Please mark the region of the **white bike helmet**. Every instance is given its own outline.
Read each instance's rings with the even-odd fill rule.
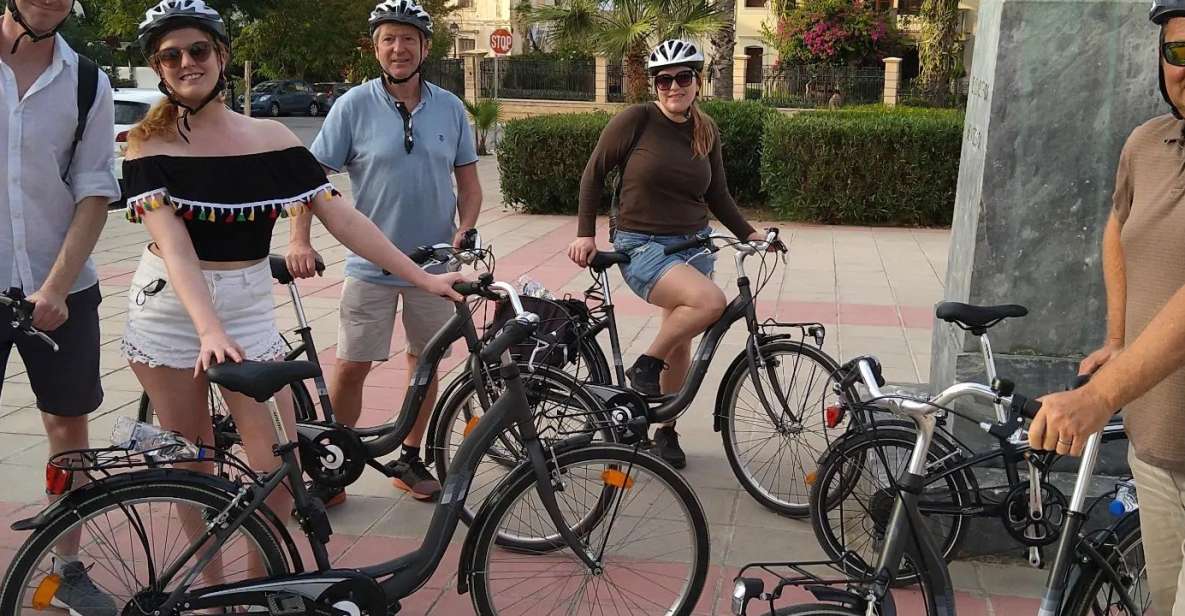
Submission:
[[[384,23],[402,23],[410,25],[422,31],[426,37],[431,38],[433,31],[433,22],[431,16],[414,0],[382,0],[371,13],[369,20],[369,31],[372,36],[379,26]]]
[[[193,26],[209,32],[225,45],[230,46],[230,40],[224,23],[218,12],[208,7],[203,0],[164,0],[146,12],[144,20],[139,24],[137,39],[142,49],[148,52],[153,41],[166,32],[180,28]]]
[[[672,39],[661,42],[651,53],[647,65],[648,72],[653,76],[663,69],[674,66],[686,66],[698,71],[702,69],[705,59],[703,53],[696,44],[685,40]]]

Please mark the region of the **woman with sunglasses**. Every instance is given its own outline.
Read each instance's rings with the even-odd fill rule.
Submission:
[[[693,42],[668,39],[655,48],[648,59],[648,69],[653,78],[658,101],[636,105],[617,114],[605,128],[584,171],[580,189],[578,236],[567,249],[570,259],[584,268],[595,253],[596,215],[606,175],[613,169],[621,170],[620,208],[611,233],[615,250],[630,253],[631,263],[620,266],[629,288],[649,303],[662,308],[662,322],[658,336],[627,372],[633,389],[651,397],[680,390],[690,363],[690,341],[718,319],[725,306],[725,296],[711,279],[715,257],[698,248],[664,256],[664,247],[711,231],[707,224],[709,211],[738,238],[765,239],[743,217],[729,193],[723,168],[719,131],[714,122],[699,109],[696,101],[702,81],[703,54]],[[658,428],[653,439],[658,454],[678,469],[687,463],[673,423]]]
[[[319,163],[288,129],[275,121],[254,119],[233,113],[218,99],[224,86],[230,43],[221,17],[200,0],[165,0],[148,11],[139,28],[139,40],[160,80],[160,88],[166,95],[129,134],[129,150],[124,164],[130,221],[144,223],[152,238],[131,281],[129,314],[121,349],[153,403],[161,425],[196,441],[212,442],[205,369],[222,361],[271,360],[282,356],[286,348],[276,326],[268,253],[275,220],[310,210],[348,248],[434,294],[460,300],[450,285],[462,279],[458,273],[430,275],[420,270],[332,187]],[[275,467],[273,429],[261,404],[237,393],[222,391],[253,467],[264,471]],[[294,437],[295,419],[291,399],[278,395],[288,436]],[[271,507],[282,515],[292,507],[285,491],[276,491]]]
[[[1185,420],[1185,353],[1185,332],[1180,325],[1185,317],[1185,242],[1185,213],[1180,188],[1185,178],[1185,0],[1153,0],[1149,19],[1159,27],[1159,89],[1171,112],[1145,122],[1130,134],[1120,154],[1110,217],[1102,235],[1102,262],[1107,298],[1107,343],[1082,361],[1079,372],[1094,375],[1085,387],[1043,397],[1041,410],[1028,433],[1032,447],[1080,456],[1087,438],[1102,428],[1119,408],[1124,408],[1124,422],[1130,442],[1128,460],[1137,485],[1146,569],[1153,610],[1158,614],[1185,614],[1185,504],[1185,442],[1180,433]]]

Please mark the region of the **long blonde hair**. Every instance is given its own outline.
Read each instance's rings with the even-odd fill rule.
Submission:
[[[166,141],[173,141],[179,136],[178,126],[181,110],[170,98],[166,98],[153,105],[142,120],[130,129],[127,137],[129,150],[134,152],[144,143],[154,138],[160,138]],[[224,71],[228,63],[229,57],[229,49],[208,32],[203,31],[214,44]],[[154,70],[163,83],[162,70],[154,56],[155,48],[150,60]],[[220,103],[224,102],[225,95],[221,93],[216,101]],[[155,39],[158,43],[164,36]]]
[[[707,158],[715,144],[715,132],[712,121],[700,108],[697,101],[693,101],[690,109],[690,113],[693,123],[692,148],[693,158]]]

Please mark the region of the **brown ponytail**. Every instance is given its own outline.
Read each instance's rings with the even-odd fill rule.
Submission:
[[[177,136],[177,122],[179,115],[179,107],[166,97],[153,105],[144,118],[129,131],[128,136],[129,149],[135,151],[144,143],[153,138],[159,137],[167,141],[173,141]]]
[[[693,158],[707,158],[715,144],[715,131],[711,120],[700,108],[697,102],[693,102],[690,111],[693,124],[692,149]]]

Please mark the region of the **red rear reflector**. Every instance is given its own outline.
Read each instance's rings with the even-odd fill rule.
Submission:
[[[825,421],[827,428],[831,429],[834,428],[842,421],[844,413],[842,408],[838,405],[830,405],[825,410]]]
[[[60,495],[64,494],[70,490],[72,483],[73,473],[70,471],[57,466],[51,463],[46,465],[46,493],[49,495]]]

